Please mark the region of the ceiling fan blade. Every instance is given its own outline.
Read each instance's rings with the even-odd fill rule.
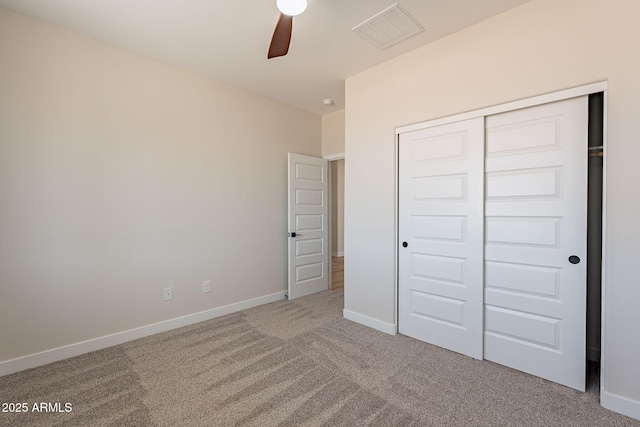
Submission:
[[[291,39],[293,17],[281,13],[274,31],[268,53],[268,59],[286,55],[288,51]]]

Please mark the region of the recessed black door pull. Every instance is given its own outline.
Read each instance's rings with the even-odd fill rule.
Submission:
[[[580,258],[577,256],[573,255],[568,258],[568,259],[570,263],[574,264],[578,264],[580,262]]]
[[[402,243],[402,245],[404,248],[408,247],[408,243],[406,241]]]

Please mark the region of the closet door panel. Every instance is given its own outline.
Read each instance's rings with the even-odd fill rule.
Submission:
[[[421,130],[400,135],[399,148],[399,235],[401,244],[399,248],[399,332],[404,334],[478,359],[482,359],[482,281],[483,177],[484,119],[480,118]]]
[[[485,287],[484,302],[485,311],[484,358],[581,390],[585,389],[586,277],[587,106],[587,96],[486,117]],[[581,261],[575,265],[568,260],[576,255]]]

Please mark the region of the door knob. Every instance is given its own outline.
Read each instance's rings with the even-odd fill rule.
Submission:
[[[404,248],[408,247],[408,243],[406,241],[402,243],[402,245]]]
[[[288,233],[289,236],[292,237],[296,237],[296,232],[292,232]]]
[[[578,264],[580,262],[580,258],[577,256],[573,255],[568,258],[568,259],[570,263],[574,264]]]

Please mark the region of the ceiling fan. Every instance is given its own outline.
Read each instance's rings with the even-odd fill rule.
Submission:
[[[293,16],[296,16],[304,12],[307,6],[307,0],[277,0],[276,2],[277,6],[281,13],[275,28],[267,56],[269,60],[272,58],[287,55],[291,39]]]

